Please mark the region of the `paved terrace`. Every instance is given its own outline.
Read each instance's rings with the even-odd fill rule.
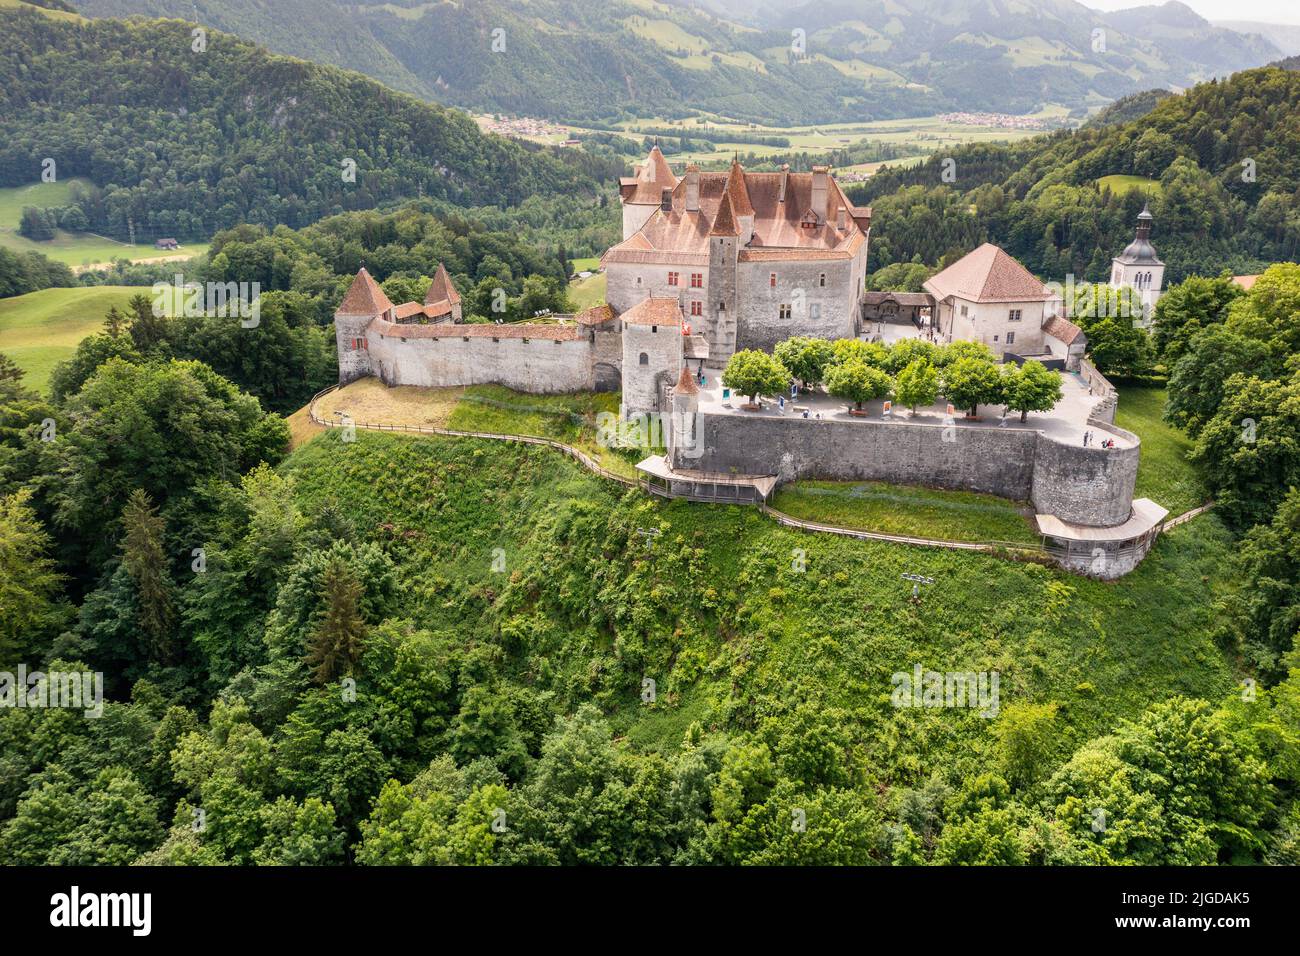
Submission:
[[[1026,428],[1036,430],[1064,444],[1082,446],[1084,433],[1091,430],[1094,442],[1113,439],[1117,447],[1128,448],[1135,444],[1130,440],[1088,423],[1089,414],[1102,397],[1090,395],[1087,383],[1075,373],[1062,372],[1063,398],[1051,412],[1043,413],[1030,412],[1024,425],[1019,422],[1019,412],[1012,412],[1001,422],[1003,407],[999,405],[979,406],[977,420],[967,419],[959,408],[953,418],[959,427],[988,428]],[[864,404],[867,416],[861,417],[848,414],[850,404],[819,391],[804,393],[792,401],[787,397],[784,417],[802,418],[802,409],[808,409],[810,419],[820,414],[822,419],[853,422],[883,422],[883,400]],[[761,411],[745,411],[740,407],[748,401],[747,397],[733,394],[728,404],[723,403],[719,372],[715,369],[705,368],[706,380],[699,393],[699,412],[778,417],[782,415],[774,398],[763,398]],[[918,408],[915,415],[895,404],[889,420],[944,425],[947,405],[943,400],[932,406]]]

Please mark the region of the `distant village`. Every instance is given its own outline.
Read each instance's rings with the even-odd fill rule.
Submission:
[[[940,119],[944,122],[972,126],[1032,130],[1043,130],[1048,128],[1048,124],[1039,118],[1001,113],[975,112],[953,112],[941,115]]]

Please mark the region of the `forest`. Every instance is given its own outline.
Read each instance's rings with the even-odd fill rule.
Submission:
[[[111,312],[39,392],[0,354],[0,760],[0,865],[503,865],[507,864],[1212,865],[1300,862],[1300,388],[1299,145],[1300,74],[1274,68],[1122,105],[1098,123],[1016,144],[957,149],[954,183],[941,180],[944,156],[852,188],[874,207],[873,286],[907,287],[989,238],[1046,278],[1102,279],[1147,201],[1170,273],[1150,331],[1130,339],[1085,322],[1098,364],[1133,372],[1125,393],[1164,410],[1178,450],[1154,459],[1189,475],[1188,505],[1211,496],[1213,509],[1163,534],[1147,561],[1119,582],[1092,581],[1026,558],[800,533],[753,509],[659,500],[596,475],[551,448],[472,438],[290,427],[312,395],[338,379],[331,315],[363,263],[395,301],[422,297],[438,261],[447,264],[471,321],[489,320],[492,293],[505,290],[509,321],[566,309],[573,258],[599,252],[619,234],[617,205],[601,187],[623,170],[613,145],[560,153],[479,135],[469,119],[338,71],[292,61],[214,32],[200,55],[185,24],[65,23],[0,13],[0,164],[9,185],[31,182],[30,159],[52,149],[62,171],[100,184],[75,199],[87,222],[110,232],[134,225],[212,240],[185,278],[260,285],[260,322],[162,314],[144,293]],[[822,371],[836,394],[858,402],[891,382],[921,402],[936,371],[908,354],[851,342]],[[926,672],[998,673],[1003,695],[995,713],[897,704],[897,677]],[[103,675],[102,713],[13,703],[18,670]],[[44,256],[0,253],[0,292],[74,281]],[[810,380],[820,342],[790,340],[774,372]],[[1049,400],[1058,381],[1031,367],[1014,382],[1036,393],[1006,399],[1025,411]],[[77,281],[167,279],[170,266],[121,266]],[[951,348],[929,356],[974,380],[989,363]],[[1149,195],[1100,188],[1096,180],[1116,174],[1154,179]],[[345,156],[359,160],[354,192],[338,176]],[[1231,276],[1261,273],[1248,291]],[[905,574],[932,582],[914,595]]]
[[[252,44],[214,31],[196,52],[190,26],[178,21],[118,21],[64,22],[21,11],[0,13],[0,186],[24,185],[42,178],[50,160],[58,178],[85,177],[95,184],[76,204],[80,222],[110,237],[205,239],[218,230],[245,222],[302,227],[324,216],[407,198],[445,199],[467,207],[521,202],[529,197],[561,194],[596,201],[597,181],[619,175],[622,161],[598,158],[585,150],[554,150],[483,134],[464,113],[423,102],[353,73],[278,56]]]
[[[846,187],[856,202],[872,206],[875,220],[889,225],[871,238],[871,268],[908,261],[935,267],[948,264],[982,241],[994,241],[1046,280],[1106,281],[1112,258],[1131,241],[1137,213],[1148,203],[1155,218],[1152,239],[1166,266],[1166,283],[1176,283],[1190,275],[1216,275],[1225,268],[1236,274],[1255,274],[1270,262],[1295,260],[1300,246],[1300,71],[1272,67],[1240,72],[1227,79],[1199,84],[1181,95],[1136,101],[1147,112],[1128,120],[1129,109],[1112,114],[1112,120],[1009,144],[976,144],[936,154],[918,167],[883,171],[864,184]],[[1152,180],[1148,186],[1117,192],[1097,183],[1104,177],[1126,175]]]

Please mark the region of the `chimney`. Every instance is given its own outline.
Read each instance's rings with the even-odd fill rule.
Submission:
[[[781,167],[781,176],[779,184],[778,202],[783,203],[785,202],[789,173],[789,163],[784,163]]]
[[[661,194],[661,210],[665,212],[672,212],[672,189],[668,187],[663,187]]]
[[[837,205],[836,222],[836,228],[840,231],[844,231],[846,228],[846,210],[843,204]]]
[[[685,211],[690,212],[698,212],[700,208],[699,197],[699,167],[694,164],[686,166],[685,177]]]
[[[823,165],[813,165],[812,170],[811,209],[816,215],[820,224],[824,224],[826,220],[828,211],[827,204],[829,189],[829,166]]]

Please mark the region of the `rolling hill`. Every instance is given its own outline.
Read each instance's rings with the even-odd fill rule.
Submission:
[[[279,55],[227,34],[212,31],[201,54],[192,51],[191,26],[176,20],[96,20],[80,23],[41,11],[0,9],[0,186],[23,186],[38,179],[46,157],[56,160],[58,178],[86,177],[97,187],[81,204],[91,230],[121,240],[134,228],[145,235],[199,238],[241,222],[299,226],[331,214],[421,196],[461,205],[507,204],[538,194],[595,195],[596,182],[582,164],[592,162],[586,153],[549,149],[483,134],[468,116],[389,89],[366,76]]]
[[[162,15],[191,19],[245,36],[279,51],[351,68],[431,99],[481,110],[591,122],[628,115],[672,117],[691,111],[764,124],[788,125],[920,115],[957,109],[1029,113],[1053,102],[1081,110],[1151,86],[1184,85],[1274,60],[1281,52],[1263,37],[1215,27],[1178,2],[1104,15],[1071,0],[993,0],[978,4],[945,0],[823,0],[799,6],[714,0],[689,3],[655,0],[475,0],[474,4],[434,0],[276,0],[78,0],[78,9],[91,16]]]

